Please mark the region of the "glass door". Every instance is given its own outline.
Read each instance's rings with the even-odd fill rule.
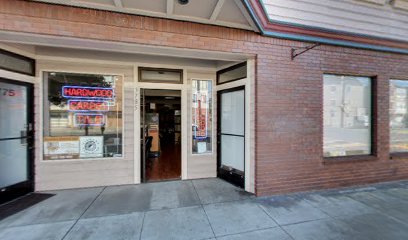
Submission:
[[[245,87],[241,87],[220,91],[217,93],[218,107],[218,129],[217,127],[218,135],[218,169],[217,173],[218,177],[222,178],[232,183],[241,187],[244,187],[245,172]]]
[[[32,84],[18,82],[0,78],[0,114],[1,118],[0,125],[0,204],[14,198],[25,194],[33,190],[33,161],[32,157],[33,143],[33,110],[32,106],[33,98],[33,88]]]

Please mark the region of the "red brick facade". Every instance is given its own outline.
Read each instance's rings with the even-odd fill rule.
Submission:
[[[401,179],[408,179],[408,157],[391,159],[389,152],[389,78],[408,79],[408,56],[388,53],[329,46],[320,46],[298,57],[292,62],[290,55],[291,48],[305,45],[306,43],[264,37],[254,32],[200,24],[122,14],[109,12],[13,0],[1,0],[0,5],[0,30],[113,41],[226,52],[236,52],[256,55],[256,137],[255,150],[256,174],[255,178],[257,195],[313,190]],[[323,117],[323,73],[332,73],[371,76],[375,78],[374,131],[374,145],[375,157],[335,161],[323,159]]]

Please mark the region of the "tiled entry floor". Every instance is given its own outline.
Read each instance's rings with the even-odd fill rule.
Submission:
[[[256,239],[371,239],[408,239],[408,182],[396,182],[360,188],[350,188],[340,190],[257,198],[219,179],[203,179],[199,180],[167,182],[97,188],[66,190],[48,192],[55,195],[29,208],[0,221],[0,240],[25,239],[57,240],[62,239],[95,239],[99,240],[132,239]]]

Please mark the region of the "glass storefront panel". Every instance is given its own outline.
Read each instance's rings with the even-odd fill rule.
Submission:
[[[391,80],[390,83],[390,152],[408,152],[408,81],[400,80]]]
[[[361,77],[334,75],[324,75],[324,104],[323,108],[324,120],[324,157],[363,155],[367,155],[371,154],[371,133],[372,127],[371,104],[371,79],[367,77]]]
[[[26,87],[24,86],[0,82],[0,99],[1,103],[0,108],[0,114],[1,118],[0,125],[0,139],[9,138],[15,138],[21,136],[21,131],[26,130],[27,118],[27,96]]]
[[[192,133],[193,137],[192,148],[192,154],[212,153],[212,81],[208,80],[192,80],[192,102]]]
[[[221,160],[221,168],[228,169],[234,169],[244,173],[245,151],[245,90],[237,90],[239,91],[225,92],[221,94],[221,109],[219,118],[220,122]]]
[[[27,143],[22,143],[26,139],[13,139],[15,140],[0,141],[0,188],[6,187],[15,184],[29,180],[28,179],[28,173],[27,150]]]
[[[0,123],[0,188],[2,188],[19,183],[24,182],[28,180],[28,172],[29,168],[27,158],[28,160],[28,141],[27,137],[28,123],[28,114],[27,97],[28,86],[4,82],[0,82],[0,114],[1,118]]]
[[[52,72],[45,72],[44,78],[44,160],[69,159],[81,159],[115,157],[121,157],[123,146],[122,131],[123,133],[122,118],[123,94],[122,90],[123,82],[122,76],[109,75],[87,74]]]

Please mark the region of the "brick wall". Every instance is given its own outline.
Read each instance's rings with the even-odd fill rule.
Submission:
[[[14,0],[1,0],[0,5],[0,30],[115,41],[185,48],[254,54],[257,56],[256,97],[256,190],[258,195],[262,195],[329,188],[408,178],[408,158],[389,159],[389,125],[388,106],[389,90],[388,79],[393,78],[408,79],[408,55],[402,55],[330,46],[321,46],[302,55],[291,61],[290,56],[290,47],[299,47],[306,43],[264,37],[252,32],[215,26],[107,12]],[[323,134],[322,123],[322,110],[323,73],[333,73],[372,76],[376,78],[375,127],[375,157],[351,161],[327,162],[322,157]]]

